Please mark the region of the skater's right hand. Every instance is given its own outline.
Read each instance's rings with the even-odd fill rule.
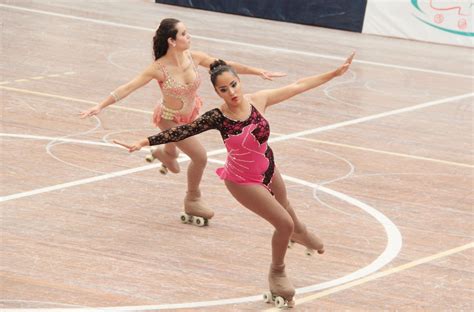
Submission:
[[[100,113],[102,109],[97,105],[87,110],[81,112],[80,114],[80,118],[82,119],[88,117],[90,117],[96,115]]]
[[[137,151],[138,151],[143,147],[149,145],[149,143],[148,139],[144,139],[144,140],[139,141],[131,145],[115,140],[113,140],[113,143],[117,144],[126,148],[131,153]]]

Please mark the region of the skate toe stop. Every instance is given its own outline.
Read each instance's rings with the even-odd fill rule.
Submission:
[[[295,305],[295,300],[293,299],[289,301],[288,302],[287,304],[288,308],[293,308]]]

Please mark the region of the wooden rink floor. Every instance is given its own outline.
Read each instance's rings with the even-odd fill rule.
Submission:
[[[161,18],[174,17],[184,21],[192,37],[192,49],[204,51],[213,56],[271,70],[286,72],[288,76],[268,82],[254,76],[241,76],[245,92],[282,86],[300,78],[335,69],[353,49],[358,54],[347,75],[269,109],[266,115],[272,130],[270,145],[274,151],[276,163],[285,177],[290,201],[306,225],[325,240],[326,254],[306,257],[301,246],[287,251],[287,271],[297,290],[295,311],[474,311],[473,140],[473,66],[472,49],[380,37],[156,4],[151,1],[19,1],[0,0],[1,40],[1,237],[0,310],[101,308],[110,311],[151,311],[158,310],[203,311],[261,311],[275,308],[260,299],[266,289],[272,227],[234,201],[214,172],[226,160],[220,135],[213,130],[198,136],[209,153],[202,186],[205,201],[217,213],[208,227],[185,226],[179,219],[185,190],[187,159],[181,158],[181,174],[160,176],[157,163],[150,165],[144,161],[145,152],[131,154],[111,143],[114,138],[129,142],[158,132],[151,123],[152,110],[161,97],[155,81],[117,104],[106,109],[96,118],[80,120],[77,113],[100,102],[109,92],[134,77],[152,61],[151,40]],[[221,103],[204,68],[200,68],[203,113]]]

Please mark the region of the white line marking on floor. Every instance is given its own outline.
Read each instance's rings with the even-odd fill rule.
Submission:
[[[197,35],[193,35],[193,38],[206,41],[250,47],[259,50],[264,49],[276,52],[294,54],[340,61],[344,61],[347,57],[340,57],[336,56],[289,49],[271,47],[263,45],[220,39]],[[24,11],[33,13],[46,15],[70,19],[89,22],[97,24],[147,31],[154,32],[156,29],[131,25],[88,18],[71,15],[57,13],[41,10],[32,9],[10,5],[0,4],[0,7]],[[360,60],[356,58],[352,63],[357,63],[376,66],[428,73],[452,76],[473,79],[474,76],[470,75],[435,70],[425,69],[407,66]]]

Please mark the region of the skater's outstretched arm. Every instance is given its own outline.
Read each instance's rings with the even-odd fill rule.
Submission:
[[[149,137],[141,140],[133,144],[124,143],[114,140],[114,143],[118,144],[126,148],[131,152],[139,151],[143,146],[149,146],[165,144],[171,142],[177,142],[211,129],[217,129],[221,115],[216,108],[205,113],[201,116],[191,123],[171,128]]]
[[[85,110],[80,113],[80,118],[90,117],[99,114],[104,108],[117,102],[126,97],[136,90],[142,87],[148,83],[153,79],[158,79],[161,72],[157,70],[156,65],[152,63],[141,73],[133,79],[127,83],[122,85],[110,93],[110,95],[104,99],[101,103],[89,109]]]
[[[349,68],[352,62],[355,52],[353,52],[340,67],[332,71],[321,74],[300,79],[293,83],[284,87],[275,89],[269,89],[260,91],[253,94],[253,98],[260,103],[265,103],[265,108],[281,102],[292,97],[317,87],[335,78],[344,74]]]
[[[244,65],[239,63],[228,61],[227,64],[231,66],[235,69],[238,74],[244,74],[255,75],[259,76],[263,79],[269,80],[273,80],[275,78],[286,76],[286,73],[278,72],[272,72],[262,69]],[[196,51],[192,51],[191,53],[194,60],[200,65],[208,69],[211,64],[218,59],[212,57],[205,53]]]

